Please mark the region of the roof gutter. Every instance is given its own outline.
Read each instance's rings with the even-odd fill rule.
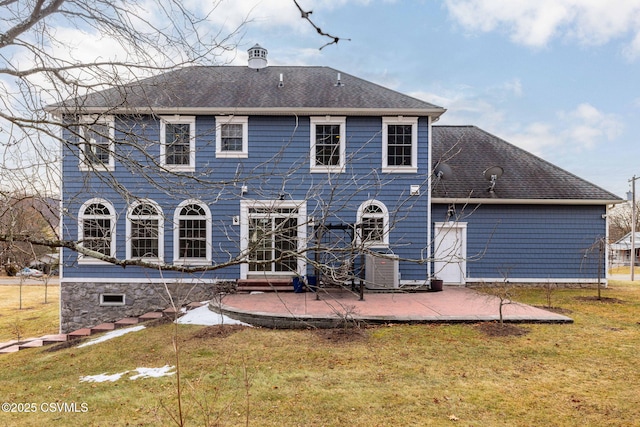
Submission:
[[[220,107],[187,107],[183,108],[149,107],[118,107],[107,109],[99,107],[72,107],[56,105],[45,107],[45,111],[54,114],[141,114],[168,115],[258,115],[262,116],[269,115],[299,115],[303,116],[320,115],[377,116],[429,116],[435,119],[442,115],[447,110],[443,108],[338,108],[304,107],[297,108],[285,107],[269,107],[265,108],[245,107],[228,108]]]
[[[604,205],[617,204],[625,202],[623,199],[507,199],[485,198],[442,198],[432,197],[432,204],[469,204],[514,205]]]

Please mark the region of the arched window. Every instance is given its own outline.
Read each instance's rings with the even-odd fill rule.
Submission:
[[[145,200],[134,203],[130,208],[128,213],[127,232],[127,259],[148,259],[162,261],[164,253],[163,249],[164,237],[164,221],[160,207],[153,201]]]
[[[81,206],[79,213],[79,236],[80,245],[87,249],[109,257],[115,257],[115,211],[112,205],[104,199],[91,199]],[[79,261],[89,263],[101,261],[95,257],[79,254]]]
[[[360,205],[357,214],[356,234],[358,239],[357,243],[371,247],[386,247],[389,243],[389,221],[388,210],[384,204],[375,200],[368,200]]]
[[[204,204],[196,200],[189,200],[180,204],[175,213],[174,226],[174,262],[189,264],[205,264],[211,262],[211,216],[209,208]]]

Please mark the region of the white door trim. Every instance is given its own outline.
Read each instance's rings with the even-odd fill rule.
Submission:
[[[307,205],[305,200],[290,200],[286,201],[274,200],[241,200],[240,205],[240,247],[241,253],[246,261],[240,265],[240,279],[246,279],[249,273],[248,253],[249,243],[249,208],[297,209],[298,226],[297,233],[298,250],[299,254],[304,254],[304,250],[307,242]],[[302,276],[306,275],[307,264],[304,256],[300,255],[297,260],[297,271],[295,274]]]
[[[433,275],[443,280],[445,284],[451,284],[464,285],[466,281],[467,236],[467,223],[457,222],[438,222],[434,223],[434,268]]]

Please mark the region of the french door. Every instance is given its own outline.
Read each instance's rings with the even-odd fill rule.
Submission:
[[[243,201],[241,208],[242,217],[241,219],[243,247],[247,254],[247,262],[243,276],[260,273],[261,274],[284,275],[302,274],[304,262],[301,258],[301,253],[306,237],[306,207],[297,203],[289,202],[259,202]]]

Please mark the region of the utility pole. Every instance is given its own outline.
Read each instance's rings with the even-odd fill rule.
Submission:
[[[630,181],[632,190],[631,193],[632,215],[631,234],[631,243],[630,266],[630,277],[631,281],[634,281],[634,277],[635,261],[636,258],[635,253],[635,245],[636,223],[636,214],[635,181],[640,178],[634,175]]]

